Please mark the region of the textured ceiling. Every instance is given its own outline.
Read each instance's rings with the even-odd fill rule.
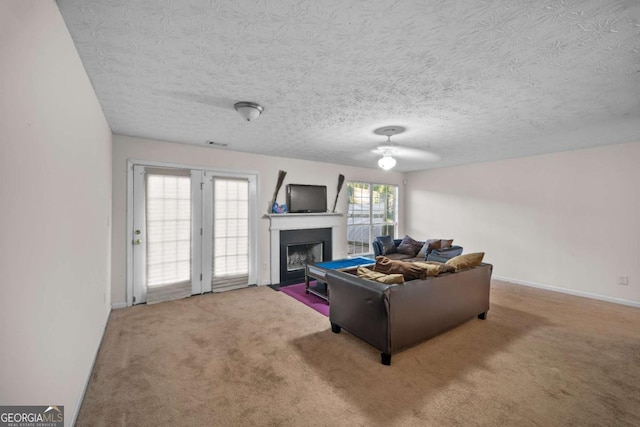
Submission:
[[[199,145],[211,140],[227,144],[231,150],[375,168],[378,156],[369,151],[387,140],[372,132],[380,126],[399,125],[408,129],[391,140],[401,145],[396,170],[409,171],[640,140],[640,0],[489,1],[415,0],[240,0],[226,1],[204,0],[59,0],[57,2],[114,133]],[[232,106],[237,101],[256,101],[266,108],[257,121],[244,122]]]

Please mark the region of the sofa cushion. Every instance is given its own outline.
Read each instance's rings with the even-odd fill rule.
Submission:
[[[404,279],[402,274],[386,274],[374,271],[364,267],[358,267],[356,273],[358,277],[383,283],[388,284],[404,284]]]
[[[373,271],[389,274],[402,274],[405,281],[417,279],[424,279],[426,276],[426,271],[412,263],[399,260],[392,260],[383,256],[378,256],[376,259],[376,264]]]
[[[422,247],[424,243],[415,240],[406,234],[400,243],[397,248],[397,252],[408,255],[414,257]]]
[[[379,236],[375,239],[381,244],[382,250],[381,255],[385,255],[395,253],[397,252],[395,243],[392,237],[390,236]]]
[[[484,252],[479,252],[473,253],[459,255],[448,260],[445,264],[449,265],[454,266],[457,271],[477,266],[481,264],[484,256]]]

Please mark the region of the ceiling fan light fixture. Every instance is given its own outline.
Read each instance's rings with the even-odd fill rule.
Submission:
[[[384,154],[378,161],[378,166],[384,170],[389,170],[396,166],[396,159],[391,156],[388,154]]]
[[[382,153],[382,157],[378,161],[378,166],[383,170],[387,171],[395,167],[397,162],[395,158],[391,156],[391,153],[396,152],[397,144],[391,141],[391,136],[404,132],[406,128],[399,126],[384,126],[374,130],[374,133],[378,135],[383,135],[387,137],[387,141],[386,145],[378,147],[374,152]]]
[[[242,101],[243,102],[238,102],[234,104],[235,110],[247,121],[251,121],[257,119],[264,110],[264,107],[254,102],[250,102]]]

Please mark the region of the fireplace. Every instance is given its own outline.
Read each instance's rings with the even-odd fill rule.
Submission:
[[[324,242],[320,241],[321,242],[315,242],[287,245],[286,251],[287,267],[287,272],[290,272],[304,269],[307,263],[315,263],[324,261],[323,254],[323,250]]]
[[[281,232],[286,231],[310,230],[319,229],[331,229],[330,237],[326,235],[321,238],[309,238],[289,240],[289,244],[300,242],[305,243],[323,241],[322,256],[325,261],[333,259],[332,257],[346,257],[346,220],[343,214],[337,213],[287,213],[285,214],[266,214],[269,221],[270,245],[269,281],[263,284],[271,284],[276,285],[292,279],[281,279],[281,258],[286,256],[286,245],[283,253],[281,242]],[[289,284],[298,283],[304,281],[304,270],[297,270],[301,275]]]
[[[332,259],[332,232],[331,228],[318,228],[314,229],[280,230],[280,285],[285,285],[298,283],[304,280],[305,269],[305,265],[309,263],[315,263]]]

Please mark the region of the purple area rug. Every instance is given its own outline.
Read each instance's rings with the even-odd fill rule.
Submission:
[[[326,301],[315,295],[305,293],[305,283],[300,283],[279,288],[280,291],[299,301],[327,317],[329,316],[329,306]]]

